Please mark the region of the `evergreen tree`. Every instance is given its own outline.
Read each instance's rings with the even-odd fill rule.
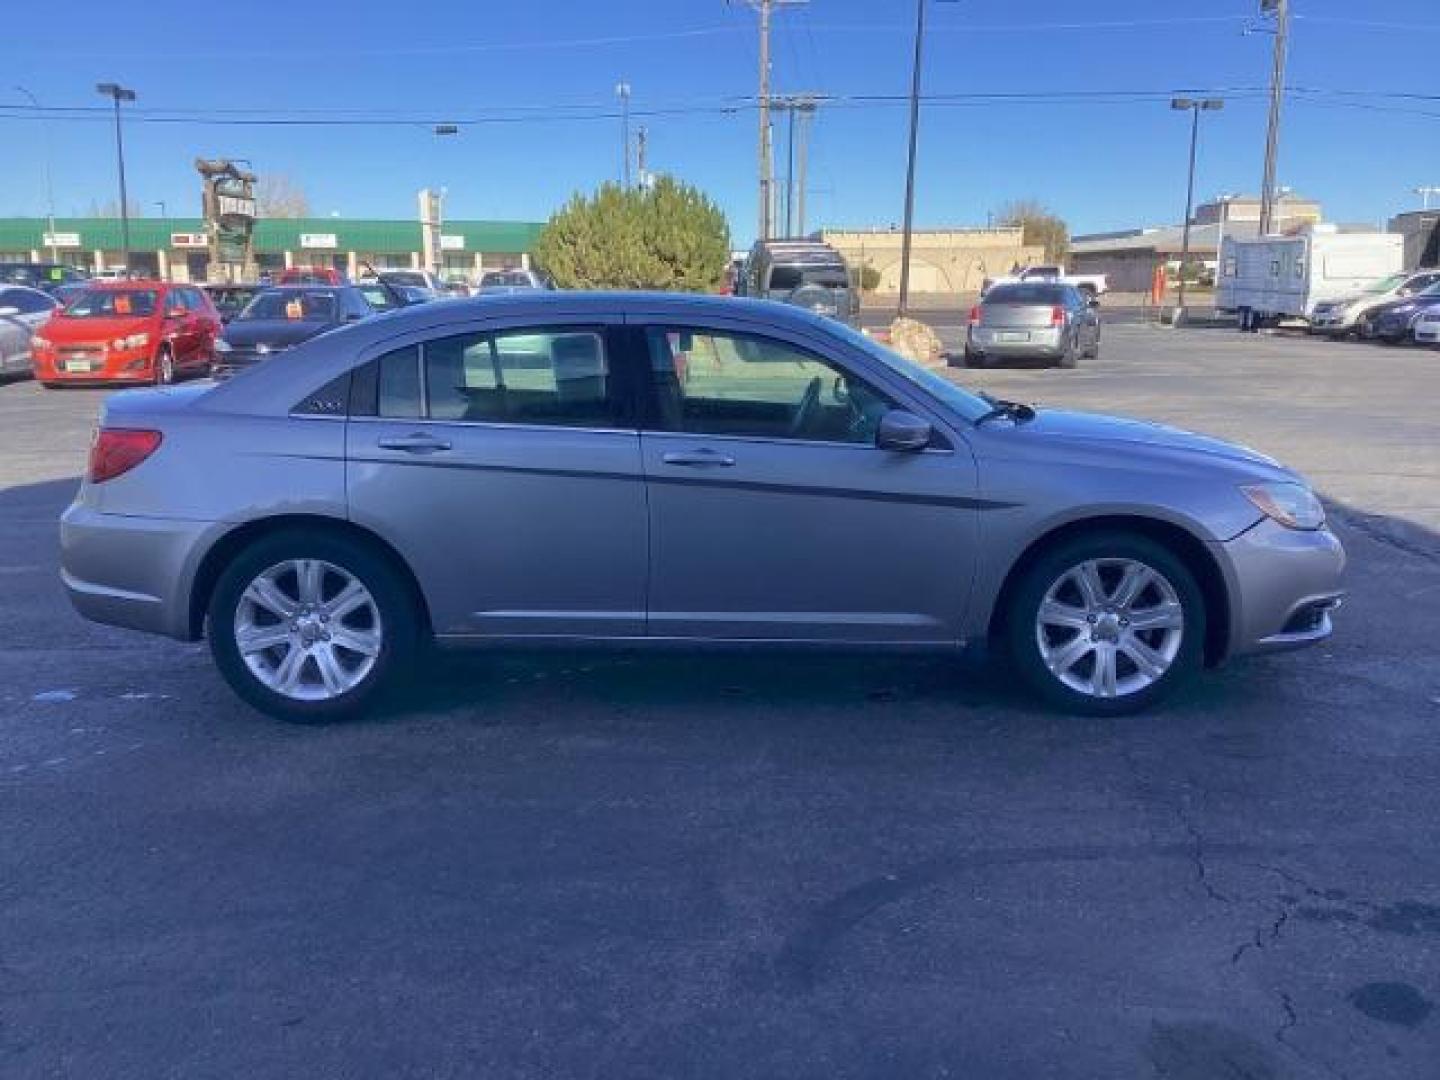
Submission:
[[[729,258],[730,238],[723,212],[698,189],[662,175],[651,187],[627,189],[609,182],[589,198],[578,193],[550,219],[537,242],[537,260],[562,288],[601,289],[652,289],[668,291],[707,291],[719,285]]]

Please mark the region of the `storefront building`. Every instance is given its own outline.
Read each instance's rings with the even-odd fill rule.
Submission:
[[[255,224],[254,245],[257,273],[299,266],[330,266],[358,279],[371,270],[423,268],[422,235],[419,221],[322,219],[262,219]],[[44,218],[0,219],[0,262],[25,261],[60,262],[92,273],[124,266],[121,221],[116,218],[60,218],[51,234]],[[529,268],[541,222],[446,221],[441,229],[442,275],[472,280],[487,270]],[[204,220],[197,218],[136,218],[129,221],[132,271],[178,282],[199,282],[211,279]]]

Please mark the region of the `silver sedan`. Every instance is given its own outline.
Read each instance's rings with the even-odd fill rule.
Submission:
[[[76,608],[91,619],[189,640],[206,635],[219,670],[245,700],[279,717],[315,721],[364,711],[428,641],[457,646],[551,642],[955,650],[988,641],[1000,646],[1035,692],[1070,713],[1115,714],[1154,704],[1199,670],[1233,655],[1309,644],[1329,636],[1345,557],[1311,488],[1283,466],[1243,447],[1149,423],[1019,405],[979,396],[905,361],[843,325],[779,303],[675,295],[542,293],[428,304],[325,334],[225,383],[119,393],[107,401],[86,479],[61,524],[63,582]]]
[[[1041,359],[1064,368],[1074,368],[1081,357],[1094,358],[1099,356],[1101,333],[1097,299],[1088,297],[1072,286],[1057,283],[1027,282],[993,286],[970,312],[964,356],[968,367],[983,367],[997,359]]]

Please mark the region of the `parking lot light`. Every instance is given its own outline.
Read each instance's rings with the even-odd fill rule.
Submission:
[[[1178,96],[1171,101],[1172,110],[1190,112],[1192,119],[1185,213],[1183,221],[1182,250],[1179,272],[1179,287],[1176,313],[1173,322],[1183,321],[1186,299],[1186,270],[1189,262],[1195,174],[1197,152],[1199,115],[1203,111],[1217,111],[1224,108],[1224,101],[1220,99],[1195,99]]]
[[[122,249],[125,268],[128,272],[130,266],[131,252],[127,195],[124,160],[123,139],[120,107],[122,102],[135,102],[136,92],[117,83],[101,83],[96,86],[97,92],[112,99],[114,107],[116,146],[119,186],[120,212],[122,228]]]

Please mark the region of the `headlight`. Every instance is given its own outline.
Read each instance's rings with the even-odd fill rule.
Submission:
[[[214,343],[214,349],[216,353],[228,353],[233,351],[233,347],[223,338],[217,338]]]
[[[47,339],[38,335],[32,335],[31,342],[33,348],[38,348],[47,349],[51,347],[52,343]]]
[[[1299,483],[1274,482],[1245,486],[1241,488],[1245,496],[1265,515],[1285,527],[1300,530],[1317,530],[1325,524],[1324,509],[1319,500],[1309,488]]]

